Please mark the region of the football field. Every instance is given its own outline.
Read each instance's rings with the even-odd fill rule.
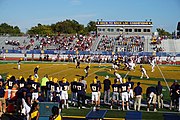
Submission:
[[[17,78],[20,76],[24,76],[26,79],[29,75],[33,75],[33,71],[36,66],[39,65],[40,67],[38,72],[39,78],[39,82],[41,79],[46,73],[50,77],[55,77],[59,79],[57,80],[61,80],[65,76],[69,82],[73,81],[75,77],[79,79],[81,76],[85,76],[84,68],[89,64],[85,63],[81,63],[80,68],[76,68],[74,63],[58,62],[22,62],[20,71],[17,68],[17,62],[1,62],[0,65],[0,73],[5,79],[7,75],[13,75]],[[148,76],[149,75],[150,79],[146,79],[145,75],[144,78],[140,79],[141,74],[139,65],[136,66],[135,71],[126,71],[121,68],[117,72],[123,77],[121,78],[128,77],[132,77],[132,81],[135,83],[135,87],[137,82],[141,82],[141,86],[143,89],[143,100],[145,101],[146,97],[145,96],[146,88],[149,86],[156,86],[159,80],[163,86],[163,92],[165,104],[166,103],[170,102],[169,92],[169,88],[174,81],[175,80],[179,81],[178,82],[179,84],[180,80],[180,66],[176,65],[161,65],[155,66],[155,71],[151,73],[151,66],[148,64],[144,64],[146,65],[143,65],[147,71]],[[87,95],[91,96],[90,95],[90,88],[89,86],[92,82],[95,76],[99,76],[99,80],[103,83],[103,81],[104,79],[107,74],[110,78],[112,84],[113,82],[115,77],[113,74],[114,70],[110,70],[112,66],[111,64],[101,64],[101,65],[92,63],[90,66],[89,75],[85,80],[87,81],[88,86],[87,91]],[[76,108],[71,107],[71,108],[67,110],[63,110],[62,115],[65,116],[78,116],[85,117],[85,115],[89,112],[91,108],[89,107],[84,110],[79,110]],[[169,109],[163,108],[165,109],[159,109],[157,113],[151,112],[146,112],[146,107],[142,107],[143,112],[142,116],[144,119],[148,119],[150,115],[153,120],[159,116],[162,120],[163,118],[163,113],[168,112],[170,112]],[[108,109],[108,111],[105,117],[112,118],[124,118],[125,116],[126,111],[124,111],[110,110],[107,106],[103,106],[102,109]],[[102,87],[101,94],[103,91],[103,84],[102,83]],[[117,116],[113,116],[116,112]],[[101,97],[103,98],[103,93]],[[69,94],[71,93],[69,90]],[[178,112],[175,113],[179,114]]]

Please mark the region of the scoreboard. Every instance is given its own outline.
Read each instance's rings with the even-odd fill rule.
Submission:
[[[141,21],[137,22],[139,21],[130,21],[132,22],[128,21],[99,21],[95,24],[100,25],[152,25],[152,22],[150,22],[144,21],[146,22]]]

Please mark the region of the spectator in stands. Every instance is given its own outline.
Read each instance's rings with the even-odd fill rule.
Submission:
[[[108,74],[105,78],[104,82],[103,80],[104,88],[104,102],[105,104],[110,102],[110,92],[111,80],[110,82]]]
[[[141,104],[142,94],[142,89],[140,85],[140,82],[138,82],[136,87],[134,89],[135,97],[134,110],[140,111]],[[138,105],[138,110],[136,106]]]

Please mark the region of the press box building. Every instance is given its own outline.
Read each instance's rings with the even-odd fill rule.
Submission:
[[[96,25],[97,29],[97,34],[104,35],[116,35],[114,36],[122,35],[126,37],[133,36],[144,36],[146,40],[147,39],[150,39],[152,36],[152,31],[153,23],[150,21],[97,21]]]

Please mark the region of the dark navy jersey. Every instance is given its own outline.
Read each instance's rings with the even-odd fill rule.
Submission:
[[[0,89],[0,98],[3,98],[5,94],[4,88],[2,86]]]
[[[38,70],[37,66],[34,70],[34,74],[37,74]]]
[[[74,81],[72,82],[71,83],[71,91],[73,92],[77,92],[77,83],[78,82]]]
[[[134,85],[134,82],[127,82],[128,85],[130,89],[133,89]]]
[[[134,89],[135,96],[143,94],[142,93],[142,88],[140,86],[136,86]]]
[[[46,82],[46,84],[47,90],[51,90],[51,85],[55,84],[53,83],[55,82],[50,81]]]
[[[126,83],[122,83],[124,84],[120,84],[120,88],[121,92],[127,92],[128,90],[128,84]]]
[[[87,72],[89,70],[89,66],[86,66],[85,69]]]
[[[32,80],[28,79],[27,81],[27,85],[30,85],[32,88],[32,84],[35,82]]]
[[[99,85],[97,84],[91,83],[90,86],[92,92],[98,92],[99,90]]]
[[[50,91],[55,91],[55,83],[53,82],[51,82],[50,87]]]
[[[81,95],[84,95],[85,93],[84,84],[80,82],[78,82],[76,88],[77,86],[77,93]]]
[[[119,86],[120,88],[119,84],[112,84],[112,88],[113,92],[119,92]]]
[[[62,90],[64,91],[68,91],[69,87],[69,82],[65,82],[67,83],[61,83]]]
[[[32,85],[33,89],[34,87],[34,92],[38,92],[38,88],[40,87],[40,83],[36,82],[33,82]]]
[[[18,80],[17,83],[20,89],[21,88],[22,88],[26,86],[26,82],[23,80]]]
[[[149,96],[152,91],[155,95],[156,93],[156,88],[152,86],[153,87],[148,87],[146,90],[146,96],[149,97]]]
[[[98,86],[99,84],[99,90],[103,89],[102,88],[101,83],[98,79],[97,81]]]
[[[162,85],[157,85],[156,87],[157,95],[161,95],[162,93],[162,87],[163,89]]]
[[[11,80],[11,79],[7,81],[8,89],[12,89],[14,84],[16,83],[15,80]]]
[[[111,81],[109,79],[105,79],[103,82],[104,86],[104,90],[109,90],[111,85]]]
[[[60,103],[60,97],[59,96],[55,96],[52,98],[52,102],[56,102]]]
[[[54,83],[55,91],[60,91],[60,87],[58,83]]]

